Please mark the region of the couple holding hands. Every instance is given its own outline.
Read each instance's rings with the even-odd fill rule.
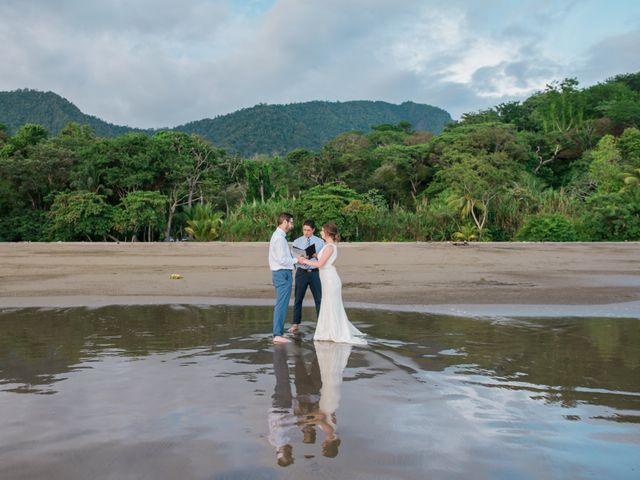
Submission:
[[[321,231],[322,240],[314,235],[315,225],[312,220],[307,220],[303,226],[303,235],[293,243],[297,250],[305,250],[313,244],[317,253],[311,259],[303,255],[294,255],[289,247],[286,236],[294,227],[294,219],[290,213],[280,213],[277,222],[277,227],[270,240],[268,260],[276,295],[273,317],[273,343],[287,343],[291,341],[284,336],[284,328],[293,282],[293,269],[297,267],[296,276],[296,292],[293,323],[288,332],[293,333],[298,331],[301,320],[302,301],[309,285],[315,302],[318,319],[314,340],[363,345],[367,344],[362,332],[352,325],[345,312],[342,299],[342,283],[334,265],[337,255],[338,230],[334,223],[324,224]]]

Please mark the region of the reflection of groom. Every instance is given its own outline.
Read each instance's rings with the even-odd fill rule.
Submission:
[[[272,275],[272,280],[276,293],[276,298],[273,315],[273,343],[286,343],[291,341],[283,336],[284,330],[284,324],[290,299],[293,280],[292,277],[292,270],[298,259],[292,256],[286,237],[286,235],[293,227],[293,216],[288,213],[281,213],[277,219],[278,226],[272,235],[270,242],[268,259],[270,268]]]
[[[322,293],[321,292],[321,285],[318,268],[303,264],[296,269],[295,280],[295,293],[294,302],[293,325],[288,331],[292,333],[297,332],[301,323],[302,309],[303,299],[309,286],[315,303],[316,314],[319,314]],[[317,253],[321,250],[324,245],[323,240],[314,235],[316,226],[313,220],[309,219],[304,222],[302,230],[304,234],[293,242],[293,246],[303,250],[305,250],[313,245],[316,253],[312,255],[317,259]]]
[[[269,412],[268,420],[270,433],[269,438],[269,442],[276,448],[277,460],[279,465],[285,467],[293,463],[292,449],[290,431],[296,427],[297,419],[293,413],[292,404],[292,397],[287,360],[287,355],[286,346],[282,345],[275,345],[273,353],[273,365],[276,378],[276,384],[272,398],[272,407]]]

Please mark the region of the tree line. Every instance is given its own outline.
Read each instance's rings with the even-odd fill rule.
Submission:
[[[318,150],[297,149],[284,156],[256,156],[248,158],[230,154],[196,135],[174,131],[160,131],[151,136],[133,132],[114,138],[98,138],[88,126],[70,124],[53,137],[40,125],[26,124],[11,136],[0,126],[0,241],[145,240],[268,240],[276,213],[286,210],[301,218],[337,222],[344,239],[354,241],[417,241],[441,240],[626,241],[640,238],[640,73],[617,76],[582,90],[574,78],[554,83],[521,102],[503,103],[493,108],[466,114],[438,135],[414,129],[409,122],[375,125],[370,132],[348,132],[338,135]]]

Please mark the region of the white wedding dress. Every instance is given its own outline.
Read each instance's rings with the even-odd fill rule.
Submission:
[[[326,254],[332,250],[330,259],[319,269],[322,291],[322,297],[316,330],[314,336],[314,341],[328,341],[360,345],[366,345],[367,341],[360,336],[365,335],[350,323],[344,309],[342,298],[342,282],[333,264],[337,257],[337,245],[328,243],[319,253],[319,261]]]

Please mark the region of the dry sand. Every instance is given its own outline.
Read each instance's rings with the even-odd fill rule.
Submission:
[[[640,243],[476,243],[463,246],[447,243],[340,243],[337,267],[343,281],[343,296],[348,305],[394,305],[399,307],[492,305],[489,311],[498,312],[498,305],[549,305],[582,306],[582,311],[589,311],[589,306],[625,303],[640,311]],[[267,262],[268,243],[0,243],[0,307],[99,305],[114,303],[215,303],[270,304],[274,294]],[[170,274],[181,274],[183,279],[171,280]]]

